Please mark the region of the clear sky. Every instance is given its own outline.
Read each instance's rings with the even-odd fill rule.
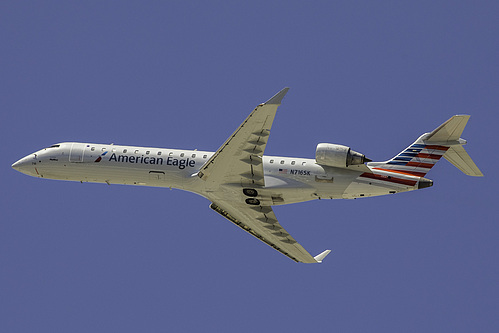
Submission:
[[[499,96],[499,2],[493,1],[88,1],[3,1],[0,5],[0,138],[2,142],[0,172],[0,332],[164,332],[168,331],[255,332],[495,332],[499,331],[499,251],[497,151]],[[209,201],[190,193],[169,189],[78,183],[35,179],[12,170],[10,164],[30,153],[57,142],[76,141],[215,151],[256,105],[286,86],[291,88],[278,111],[266,154],[313,158],[317,142],[342,143],[374,160],[386,160],[413,142],[421,134],[432,130],[456,113],[472,115],[463,137],[470,141],[466,148],[486,177],[468,177],[443,160],[426,176],[436,182],[432,188],[391,196],[354,200],[323,200],[274,208],[282,225],[313,255],[329,247],[333,251],[321,265],[297,264],[245,233],[209,209]]]

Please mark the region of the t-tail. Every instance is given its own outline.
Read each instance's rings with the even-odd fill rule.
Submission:
[[[411,145],[391,159],[385,162],[371,162],[367,164],[373,171],[378,170],[409,176],[424,177],[435,164],[443,157],[464,173],[471,176],[483,176],[482,172],[478,168],[466,151],[463,146],[468,142],[460,137],[470,117],[469,115],[455,115],[430,133],[426,133],[422,135]],[[420,188],[431,186],[432,182],[424,178],[419,181]]]

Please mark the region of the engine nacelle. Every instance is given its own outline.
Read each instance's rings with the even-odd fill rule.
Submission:
[[[365,157],[365,155],[359,153],[352,150],[346,146],[335,144],[323,143],[317,144],[316,153],[316,162],[321,165],[325,165],[335,167],[345,168],[351,165],[355,165],[362,164],[366,162],[370,162],[371,160]]]

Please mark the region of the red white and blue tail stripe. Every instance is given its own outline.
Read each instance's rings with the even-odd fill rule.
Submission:
[[[418,189],[432,186],[433,182],[424,177],[437,162],[443,157],[466,174],[473,176],[484,176],[462,146],[466,144],[466,140],[460,138],[470,116],[466,115],[455,115],[431,132],[423,134],[411,145],[391,159],[385,162],[370,162],[366,164],[372,173],[365,172],[358,177],[371,180],[375,183],[391,183],[395,186],[417,186]],[[395,190],[389,193],[395,193]]]
[[[424,177],[433,166],[439,161],[449,148],[448,146],[425,144],[422,139],[426,135],[423,135],[415,142],[393,158],[386,162],[374,162],[367,164],[375,170],[387,171],[404,175],[420,177]]]

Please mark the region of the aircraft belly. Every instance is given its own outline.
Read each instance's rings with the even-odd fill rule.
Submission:
[[[407,186],[393,184],[389,183],[385,183],[362,180],[357,179],[350,184],[345,190],[341,198],[348,199],[366,197],[377,196],[391,194],[408,191],[415,188]]]
[[[115,184],[132,185],[137,185],[182,188],[182,175],[178,172],[157,168],[137,167],[120,167],[107,165],[104,163],[97,164],[89,163],[60,163],[62,164],[43,165],[39,164],[37,169],[40,177],[45,178],[63,180],[86,182]]]
[[[343,198],[343,195],[345,191],[351,184],[354,178],[355,177],[349,176],[340,175],[335,177],[330,175],[331,182],[325,182],[320,179],[316,182],[315,187],[315,195],[320,199],[339,199]]]

